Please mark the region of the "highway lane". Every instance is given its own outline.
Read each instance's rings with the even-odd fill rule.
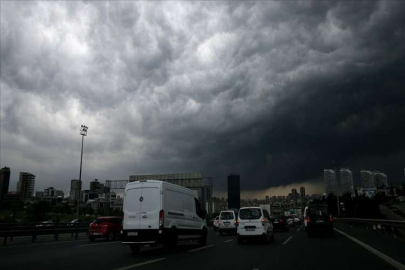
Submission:
[[[93,243],[83,239],[64,243],[50,243],[31,246],[25,246],[0,248],[0,255],[1,269],[116,269],[120,270],[133,269],[251,269],[343,269],[348,268],[353,269],[357,267],[368,269],[395,269],[386,262],[346,237],[337,233],[335,238],[323,237],[308,238],[303,228],[297,232],[298,227],[287,232],[276,232],[275,242],[269,244],[249,243],[241,246],[237,244],[236,237],[231,235],[220,236],[214,231],[210,230],[207,247],[199,249],[198,245],[191,243],[180,244],[177,249],[167,253],[162,248],[146,248],[137,256],[132,255],[128,246],[123,245],[119,242],[109,242],[100,240]]]

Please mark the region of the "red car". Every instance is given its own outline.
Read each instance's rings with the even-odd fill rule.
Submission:
[[[99,217],[94,221],[90,224],[89,231],[88,236],[89,234],[89,241],[93,241],[97,238],[105,238],[109,241],[114,240],[117,236],[121,236],[122,226],[122,217],[117,217],[111,216],[113,217]]]

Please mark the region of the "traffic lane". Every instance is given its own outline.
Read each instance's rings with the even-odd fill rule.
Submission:
[[[383,234],[372,230],[368,230],[364,228],[343,224],[335,223],[335,228],[340,230],[359,240],[372,247],[376,249],[390,257],[405,265],[405,258],[404,254],[405,246],[405,239],[392,236],[392,235]]]
[[[98,240],[94,242],[85,241],[70,243],[54,243],[50,245],[41,244],[33,246],[32,245],[15,248],[8,248],[0,251],[0,259],[4,269],[45,269],[57,267],[60,269],[86,269],[90,268],[109,269],[114,269],[121,266],[140,263],[150,260],[158,259],[163,256],[170,257],[176,254],[183,254],[189,250],[198,248],[197,243],[183,243],[179,244],[178,248],[170,252],[164,251],[160,245],[153,248],[147,247],[143,249],[140,255],[132,255],[128,245],[123,245],[120,241],[110,242],[102,240]],[[214,244],[221,239],[211,230],[208,235],[208,245]]]
[[[162,269],[163,264],[165,269],[215,269],[247,269],[251,270],[258,267],[257,262],[264,259],[268,259],[273,256],[278,257],[279,253],[283,252],[282,247],[284,242],[290,237],[294,235],[295,231],[292,230],[288,232],[276,232],[275,237],[275,241],[271,243],[263,243],[260,241],[251,241],[239,246],[235,235],[232,240],[224,236],[215,235],[216,239],[216,245],[208,245],[207,248],[198,250],[197,251],[189,250],[187,254],[177,253],[172,257],[161,261],[153,262],[152,260],[150,264],[140,266],[145,270],[154,269]]]
[[[263,260],[259,262],[256,268],[261,270],[266,269],[326,269],[330,270],[351,269],[395,269],[390,265],[365,249],[342,235],[337,233],[332,237],[326,234],[320,234],[310,238],[307,235],[304,229],[302,229],[293,235],[292,239],[282,246],[282,252],[276,256],[268,256],[270,260]]]

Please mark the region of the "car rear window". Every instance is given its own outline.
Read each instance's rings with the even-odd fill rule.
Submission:
[[[323,217],[328,216],[328,212],[327,207],[313,207],[309,208],[309,216],[312,217]]]
[[[101,219],[100,218],[96,219],[93,223],[98,224],[108,223],[108,220],[106,219]]]
[[[240,215],[239,218],[242,219],[251,219],[249,220],[256,219],[260,219],[262,215],[261,210],[256,208],[252,208],[254,209],[241,209],[239,215]]]
[[[220,214],[220,218],[221,220],[234,219],[234,213],[232,212],[223,212]]]

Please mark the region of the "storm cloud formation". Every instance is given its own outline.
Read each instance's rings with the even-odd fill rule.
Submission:
[[[1,2],[1,166],[11,166],[13,180],[17,179],[19,171],[28,171],[37,175],[36,190],[51,186],[68,189],[70,179],[78,178],[81,139],[78,130],[81,123],[90,127],[85,142],[83,178],[86,186],[91,179],[128,179],[130,174],[188,172],[198,172],[214,177],[216,192],[226,190],[226,176],[231,172],[240,174],[244,190],[260,190],[271,187],[319,180],[324,168],[347,166],[354,171],[357,182],[359,169],[381,170],[387,173],[389,183],[402,183],[405,154],[405,45],[405,3],[400,1],[356,1],[178,2],[27,2]]]

